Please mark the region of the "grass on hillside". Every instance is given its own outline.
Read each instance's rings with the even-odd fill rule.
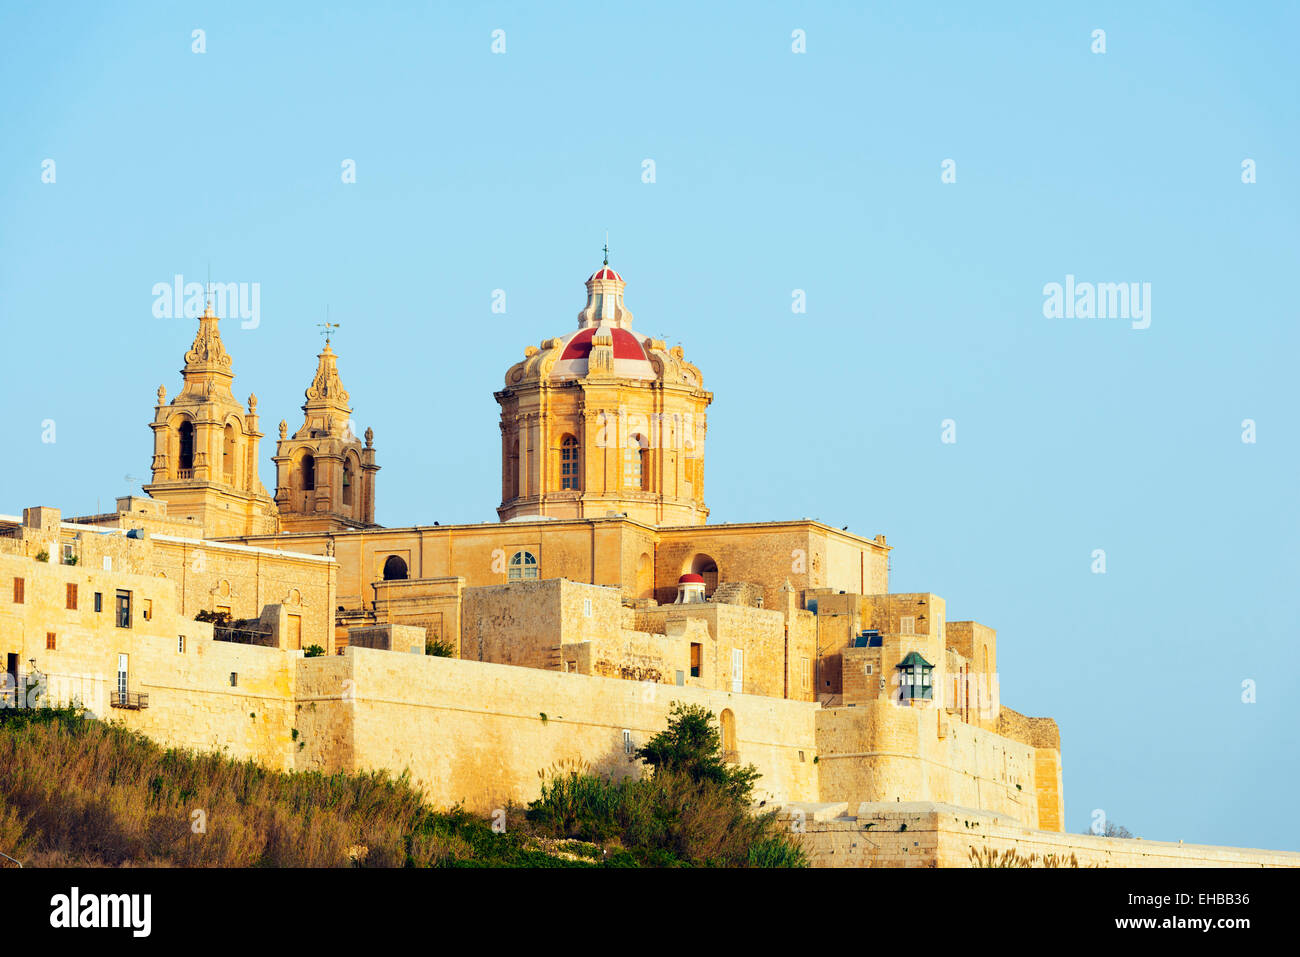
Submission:
[[[460,810],[434,812],[407,780],[382,773],[336,774],[278,772],[217,754],[165,749],[139,734],[62,709],[10,710],[0,710],[0,850],[28,866],[219,866],[225,867],[454,866],[570,866],[580,855],[549,853],[524,831],[495,834],[487,821]]]
[[[748,771],[732,771],[724,784],[708,780],[714,764],[656,766],[651,777],[623,783],[571,772],[551,777],[531,809],[508,808],[504,833],[496,833],[489,821],[458,808],[442,811],[431,808],[405,775],[395,778],[383,772],[355,773],[279,772],[217,754],[164,748],[140,734],[65,709],[3,710],[0,718],[0,851],[31,866],[414,867],[436,866],[539,867],[600,866],[802,866],[805,862],[795,840],[779,831],[772,817],[748,814]]]

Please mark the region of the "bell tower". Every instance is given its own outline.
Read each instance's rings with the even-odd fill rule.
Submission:
[[[372,430],[366,429],[364,447],[352,430],[349,395],[343,387],[337,369],[337,357],[327,339],[318,359],[316,375],[305,393],[304,424],[290,437],[287,422],[281,420],[275,458],[277,473],[275,502],[279,510],[282,531],[331,531],[374,526],[375,455]]]
[[[205,537],[215,538],[267,533],[275,530],[274,503],[258,476],[259,433],[256,395],[249,395],[247,409],[234,398],[232,363],[219,334],[219,319],[208,301],[191,348],[186,354],[181,392],[168,403],[165,386],[159,385],[153,423],[154,443],[151,483],[143,488],[150,496],[168,502],[168,515],[195,521]]]

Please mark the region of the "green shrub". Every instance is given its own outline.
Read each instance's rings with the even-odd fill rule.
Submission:
[[[426,641],[425,654],[431,656],[449,658],[453,658],[457,656],[456,651],[451,642],[440,638],[436,637]]]
[[[605,866],[723,866],[802,867],[808,865],[797,838],[785,829],[772,814],[754,815],[750,808],[752,787],[759,774],[752,766],[739,768],[722,761],[719,737],[706,708],[674,704],[667,729],[650,740],[637,754],[652,770],[648,777],[615,781],[589,772],[569,771],[544,777],[540,797],[529,805],[525,817],[537,830],[559,837],[606,844],[617,842]]]

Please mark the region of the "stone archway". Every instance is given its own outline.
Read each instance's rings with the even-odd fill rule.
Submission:
[[[697,553],[683,569],[682,574],[689,573],[699,575],[705,579],[705,597],[711,597],[719,583],[719,570],[716,561],[709,555],[702,553]]]
[[[406,580],[408,577],[408,572],[407,563],[400,556],[394,555],[390,555],[386,560],[383,567],[383,581]]]

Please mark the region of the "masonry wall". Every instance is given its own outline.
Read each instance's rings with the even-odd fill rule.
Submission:
[[[802,844],[813,867],[970,867],[1003,865],[1041,867],[1300,867],[1300,853],[1112,838],[1036,830],[971,809],[939,805],[904,807],[876,804],[848,808],[851,816],[818,821],[811,813],[802,815]]]
[[[936,801],[995,810],[1029,826],[1038,826],[1036,748],[963,723],[940,708],[901,707],[886,699],[852,707],[822,709],[817,715],[817,736],[821,778],[820,793],[822,801]]]
[[[765,800],[812,800],[816,793],[814,704],[528,669],[454,659],[405,655],[349,647],[341,658],[303,660],[299,671],[314,676],[312,697],[301,702],[351,725],[351,748],[356,769],[408,770],[434,804],[446,806],[461,802],[470,810],[488,812],[509,801],[526,802],[539,794],[538,771],[560,761],[583,759],[595,770],[621,776],[639,773],[640,763],[625,752],[623,731],[630,730],[633,749],[666,726],[672,701],[702,704],[719,716],[726,709],[734,715],[739,761],[755,763],[762,775],[755,791]],[[304,750],[325,757],[308,736]],[[350,705],[343,699],[349,688],[353,697]],[[317,721],[320,734],[329,726]]]
[[[776,596],[788,580],[797,591],[813,588],[830,588],[856,592],[887,591],[887,548],[882,541],[869,541],[808,521],[658,529],[660,542],[656,557],[656,599],[665,604],[675,600],[678,576],[690,570],[697,555],[707,555],[717,563],[720,582],[751,582],[762,586],[764,596]]]
[[[701,687],[728,690],[733,689],[732,654],[738,650],[742,656],[742,686],[744,693],[783,697],[785,692],[785,624],[779,611],[738,605],[704,602],[677,605],[673,604],[638,610],[635,615],[636,628],[643,631],[668,632],[672,623],[697,620],[706,623],[710,640],[702,643],[702,669],[699,678],[688,679],[688,683]]]
[[[257,618],[266,604],[284,604],[288,613],[300,619],[301,648],[316,644],[333,653],[336,567],[330,558],[251,548],[225,543],[156,535],[149,538],[153,553],[146,559],[154,573],[175,582],[183,613],[192,619],[199,611],[229,608],[233,618]]]
[[[620,632],[623,620],[621,594],[615,589],[555,579],[464,589],[462,600],[460,658],[540,669],[561,670],[561,642],[573,643],[615,636]]]

